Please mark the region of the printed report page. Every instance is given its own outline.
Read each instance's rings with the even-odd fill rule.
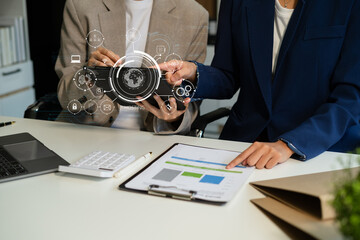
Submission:
[[[125,185],[126,188],[147,191],[150,185],[157,185],[159,189],[163,190],[170,193],[178,193],[195,192],[193,198],[217,202],[226,202],[230,201],[255,169],[252,167],[237,166],[232,169],[225,169],[226,165],[241,153],[239,152],[199,147],[181,144],[177,144],[145,170]]]

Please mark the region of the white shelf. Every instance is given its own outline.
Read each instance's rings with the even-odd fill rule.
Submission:
[[[26,54],[27,61],[7,66],[0,68],[0,115],[16,117],[23,117],[25,109],[35,101],[35,92],[33,88],[34,82],[33,65],[30,59],[27,13],[26,0],[0,0],[0,16],[11,17],[24,17],[24,30]]]
[[[33,87],[34,82],[33,73],[33,66],[32,61],[28,61],[26,62],[12,65],[1,68],[0,69],[0,99],[6,95],[10,94],[21,89],[29,87]]]
[[[23,118],[26,108],[35,101],[35,92],[33,88],[26,88],[14,93],[3,98],[0,98],[0,115],[7,116],[22,118]]]
[[[24,26],[25,32],[24,31],[25,40],[26,54],[28,61],[30,58],[29,39],[28,30],[27,11],[26,4],[26,0],[0,0],[0,16],[16,17],[20,16],[24,18]]]

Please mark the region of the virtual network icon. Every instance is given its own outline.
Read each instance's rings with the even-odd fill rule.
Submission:
[[[74,111],[78,110],[77,104],[75,103],[73,103],[72,108],[73,112]]]
[[[79,55],[71,55],[71,63],[81,63],[81,56]]]
[[[90,47],[97,48],[103,45],[105,39],[102,33],[98,30],[94,29],[87,34],[86,38],[85,38],[87,42]]]
[[[172,114],[179,110],[183,110],[187,107],[183,104],[186,98],[192,98],[196,91],[194,86],[190,81],[184,80],[180,86],[172,86],[167,83],[165,76],[159,68],[158,61],[170,64],[173,69],[181,68],[182,60],[181,56],[173,52],[174,48],[170,43],[171,39],[164,35],[156,34],[149,37],[150,41],[154,44],[156,54],[154,57],[144,52],[135,49],[135,42],[141,38],[140,32],[135,29],[130,29],[126,35],[127,41],[133,44],[133,51],[127,52],[126,56],[121,57],[112,67],[106,67],[94,66],[92,67],[84,66],[76,72],[72,80],[76,87],[84,93],[85,100],[84,106],[77,100],[70,101],[68,105],[68,109],[73,115],[80,113],[82,109],[88,114],[92,115],[98,110],[102,113],[108,115],[112,113],[115,109],[116,103],[125,106],[136,106],[136,103],[146,100],[154,106],[158,107],[164,112],[168,114]],[[98,30],[94,29],[87,34],[86,39],[87,44],[93,48],[97,48],[103,45],[105,39],[102,33]],[[71,63],[79,63],[81,58],[80,55],[71,55]],[[160,107],[152,96],[155,94],[160,96],[163,101]],[[175,108],[171,102],[173,97],[178,101]],[[108,97],[103,99],[104,96]]]
[[[82,106],[80,102],[78,100],[74,99],[75,100],[71,100],[68,105],[67,107],[69,112],[75,115],[79,113],[81,110]]]

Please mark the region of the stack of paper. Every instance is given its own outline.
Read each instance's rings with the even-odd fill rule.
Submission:
[[[253,203],[266,212],[280,220],[284,223],[291,225],[293,229],[300,230],[308,235],[318,239],[341,239],[342,237],[334,220],[336,216],[334,210],[331,205],[331,201],[333,197],[335,183],[339,182],[349,173],[347,169],[327,172],[276,179],[249,183],[268,197],[261,199],[256,199],[252,200]],[[355,168],[351,170],[354,174],[360,170],[360,168]]]
[[[27,57],[26,56],[25,31],[24,33],[24,21],[23,17],[0,17],[0,67],[9,65],[25,61]]]

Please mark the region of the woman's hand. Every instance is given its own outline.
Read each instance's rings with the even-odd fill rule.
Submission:
[[[241,163],[245,166],[256,166],[257,169],[261,169],[265,167],[269,169],[273,168],[276,165],[284,162],[288,160],[294,152],[284,142],[279,140],[279,141],[273,143],[263,142],[256,142],[254,143],[237,157],[233,161],[228,164],[226,168],[230,169]]]
[[[189,80],[194,83],[196,76],[197,68],[196,64],[190,62],[175,60],[159,64],[159,66],[162,71],[166,71],[166,78],[169,84],[174,85],[180,85],[183,80],[185,79]]]
[[[150,112],[158,118],[164,120],[168,122],[173,122],[179,119],[179,117],[183,114],[184,114],[187,109],[190,102],[190,99],[185,99],[184,102],[185,110],[177,110],[177,106],[175,98],[170,98],[167,103],[163,101],[160,96],[154,94],[154,98],[158,104],[159,108],[156,107],[150,104],[148,101],[144,100],[136,103],[138,106]]]
[[[101,66],[105,67],[109,66],[111,67],[115,65],[115,64],[120,58],[119,56],[110,50],[107,49],[102,47],[98,47],[96,51],[92,52],[88,62],[88,66],[93,66],[91,67],[97,66]]]
[[[139,106],[150,112],[158,118],[164,120],[168,122],[172,122],[176,121],[184,114],[188,107],[191,100],[190,98],[186,98],[184,101],[185,110],[177,110],[177,106],[175,98],[170,98],[168,102],[164,102],[159,96],[155,95],[154,94],[154,98],[158,104],[159,108],[152,105],[146,100],[135,103]],[[197,68],[194,63],[176,60],[171,61],[159,64],[160,69],[166,72],[166,78],[169,84],[173,86],[176,85],[180,85],[185,78],[191,81],[195,81]]]

